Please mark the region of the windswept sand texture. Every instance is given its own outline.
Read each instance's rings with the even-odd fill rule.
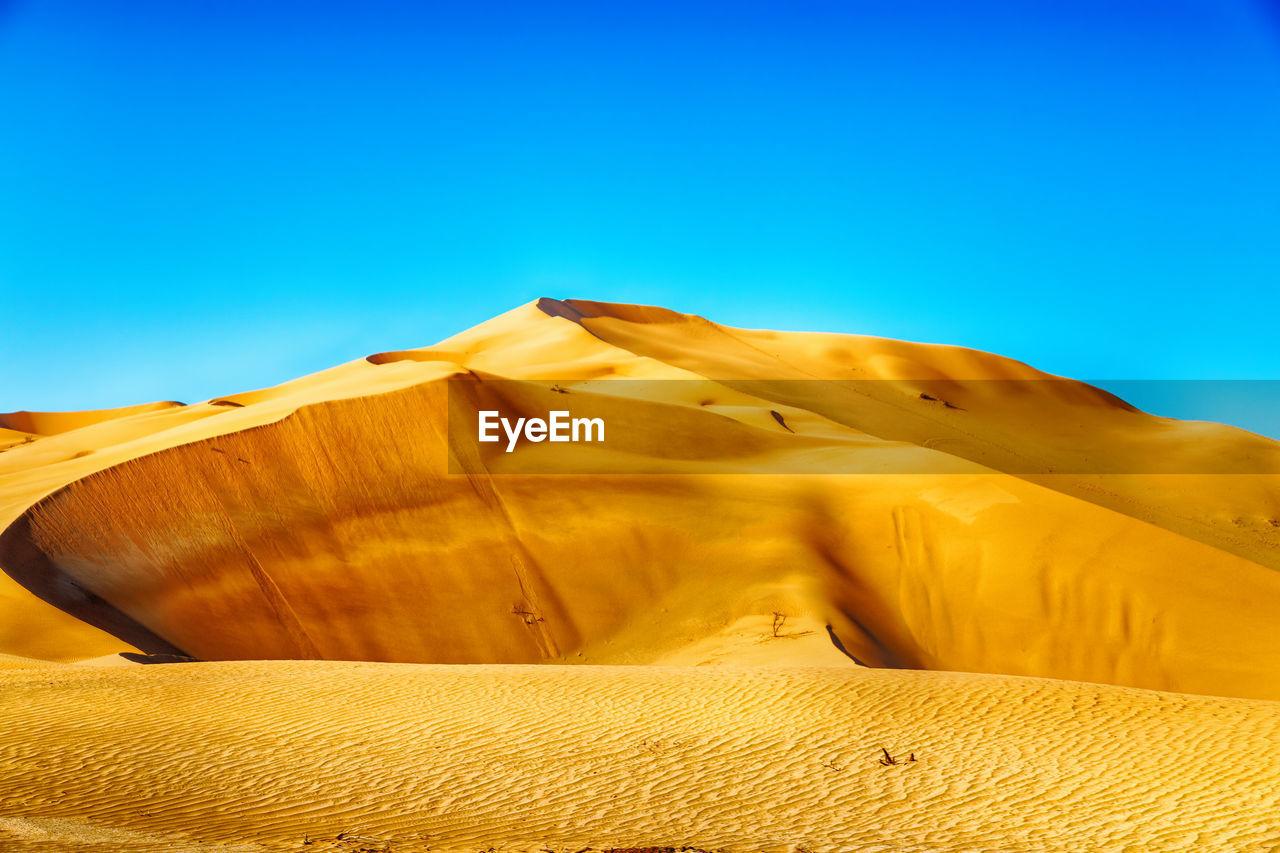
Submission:
[[[427,349],[384,353],[271,388],[187,406],[165,403],[99,413],[0,415],[0,833],[0,850],[559,849],[658,847],[746,850],[1279,850],[1280,631],[1280,444],[1235,429],[1152,417],[1105,393],[984,352],[863,337],[739,330],[657,308],[542,299]],[[613,425],[606,445],[474,445],[448,426],[494,408],[536,415],[563,406]],[[225,661],[133,667],[118,652]],[[881,746],[917,762],[877,764]]]
[[[26,734],[4,745],[9,771],[0,776],[0,809],[30,815],[0,823],[0,842],[37,841],[78,850],[77,834],[100,826],[135,834],[126,849],[151,850],[183,838],[190,848],[249,841],[269,850],[348,849],[335,838],[346,832],[405,851],[654,847],[750,850],[978,850],[1025,851],[1140,850],[1274,850],[1280,843],[1280,780],[1270,758],[1280,747],[1280,722],[1269,704],[1010,677],[813,668],[434,666],[317,662],[245,662],[109,669],[19,670],[1,675],[9,706],[4,723]],[[883,746],[900,764],[882,765]]]

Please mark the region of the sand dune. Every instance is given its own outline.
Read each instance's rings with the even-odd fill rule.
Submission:
[[[181,407],[181,403],[169,401],[113,409],[71,412],[40,412],[20,411],[0,414],[0,428],[38,435],[53,435],[113,420],[131,417],[135,415]]]
[[[1217,695],[1280,698],[1280,638],[1270,629],[1280,598],[1280,575],[1273,571],[1275,476],[1218,475],[1214,491],[1167,489],[1157,476],[1008,475],[1027,460],[1068,466],[1072,455],[1201,453],[1211,437],[1227,457],[1248,455],[1263,472],[1280,463],[1276,443],[1222,426],[1212,433],[1142,414],[1107,394],[986,353],[847,336],[798,336],[728,329],[666,310],[542,300],[427,350],[382,355],[238,399],[242,405],[133,440],[130,459],[80,477],[20,516],[0,540],[0,559],[8,572],[46,601],[147,651],[182,652],[204,659],[315,658],[441,663],[660,663],[695,647],[741,646],[734,625],[778,611],[836,636],[852,659],[868,665],[1045,676]],[[533,412],[572,398],[574,410],[634,426],[607,446],[543,445],[466,460],[479,475],[448,475],[447,460],[476,450],[449,441],[445,381],[469,376],[471,391],[456,395],[467,416],[483,405]],[[1232,525],[1235,547],[1223,546],[1221,514],[1253,495],[1256,529]],[[521,477],[533,459],[540,470],[646,472],[645,476]],[[867,387],[791,381],[836,377],[853,369],[877,381]],[[1128,515],[1078,496],[1101,482]],[[762,460],[783,461],[791,476],[754,475]],[[798,644],[794,663],[829,663]],[[836,462],[862,474],[818,475]],[[1161,513],[1176,514],[1181,523],[1160,526]],[[686,381],[625,384],[618,378]],[[1038,383],[1011,392],[1008,379]]]
[[[410,849],[695,847],[741,850],[1271,850],[1280,843],[1273,821],[1280,680],[1280,444],[1228,427],[1157,419],[1100,390],[983,352],[866,337],[734,329],[660,308],[540,299],[427,349],[380,353],[275,387],[196,402],[67,415],[16,413],[0,420],[0,848],[15,849],[357,849],[364,843]],[[613,425],[605,444],[477,445],[456,428],[486,408],[534,415],[562,405]],[[118,652],[189,656],[228,663],[133,666]],[[904,767],[875,764],[880,744],[921,759]]]

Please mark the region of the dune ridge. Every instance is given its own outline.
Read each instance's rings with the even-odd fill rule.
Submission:
[[[71,412],[42,412],[20,411],[0,414],[0,428],[41,436],[53,435],[116,419],[130,417],[134,415],[180,407],[184,404],[173,401],[165,401],[129,407]]]
[[[871,665],[1057,677],[1166,690],[1260,698],[1280,697],[1280,642],[1269,629],[1280,591],[1274,564],[1276,480],[1272,475],[1218,476],[1215,492],[1169,489],[1161,477],[1013,476],[1004,472],[1015,456],[1173,452],[1178,428],[1081,383],[1046,383],[1043,399],[980,385],[946,385],[956,408],[940,407],[919,396],[957,379],[1040,380],[1048,376],[1025,365],[974,351],[849,336],[786,334],[732,329],[662,309],[543,299],[425,350],[373,357],[266,391],[198,422],[226,427],[92,471],[28,508],[0,539],[0,565],[41,598],[150,652],[183,652],[203,659],[318,658],[440,663],[660,663],[689,647],[746,646],[736,625],[779,611],[835,638],[852,659]],[[450,454],[474,453],[448,437],[445,382],[462,379],[476,390],[461,403],[533,410],[567,399],[585,410],[652,426],[605,450],[542,446],[469,460],[477,475],[443,475]],[[619,472],[665,465],[657,476],[557,478],[552,500],[544,479],[517,476],[521,454],[539,453],[551,469],[572,475],[595,452]],[[1253,454],[1263,472],[1279,457],[1275,443],[1224,427],[1214,434],[1226,453]],[[777,478],[732,473],[764,456],[801,459],[817,450],[810,475]],[[1233,523],[1223,543],[1222,504],[1258,497],[1253,528]],[[697,433],[726,449],[719,461],[690,458],[673,435]],[[844,397],[839,385],[789,385],[793,378],[835,379],[850,372],[882,381]],[[820,476],[824,453],[867,464],[867,475]],[[685,379],[654,384],[663,399],[636,398],[621,379]],[[1080,450],[1057,439],[1081,419],[1097,428]],[[925,474],[876,475],[876,464],[906,459]],[[1205,452],[1203,427],[1193,424],[1186,452]],[[1123,498],[1131,512],[1116,512],[1089,489]],[[698,511],[716,505],[714,524]],[[1161,526],[1165,511],[1184,520]],[[1164,582],[1176,564],[1179,586]]]

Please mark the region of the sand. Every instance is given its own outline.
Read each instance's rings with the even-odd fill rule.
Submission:
[[[1102,392],[984,352],[867,337],[733,329],[659,308],[540,299],[427,349],[378,354],[280,386],[185,406],[167,403],[108,412],[0,415],[0,845],[5,849],[595,849],[657,847],[745,850],[1268,850],[1278,848],[1276,739],[1280,716],[1280,444],[1237,429],[1151,417]],[[491,404],[528,413],[563,405],[627,426],[607,445],[472,446],[448,428],[454,418]],[[149,654],[220,662],[138,666]],[[918,761],[878,765],[881,746]]]
[[[8,771],[0,777],[0,804],[19,802],[31,816],[0,823],[0,841],[22,848],[119,849],[90,843],[94,826],[130,833],[128,849],[151,850],[182,842],[192,849],[247,842],[267,850],[341,849],[340,832],[403,850],[553,849],[689,846],[709,850],[1272,850],[1279,843],[1280,773],[1271,758],[1280,747],[1280,720],[1269,705],[1048,680],[842,668],[442,666],[314,662],[253,662],[154,666],[125,670],[19,670],[1,674],[7,698],[3,729],[27,732],[18,745],[6,744]],[[880,764],[882,747],[900,764]]]

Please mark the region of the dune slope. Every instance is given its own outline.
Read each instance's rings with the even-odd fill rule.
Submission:
[[[755,653],[774,613],[806,642],[770,647],[768,659],[1046,676],[1217,695],[1280,698],[1280,638],[1270,628],[1280,600],[1280,575],[1256,556],[1271,553],[1274,527],[1231,527],[1242,547],[1224,547],[1216,520],[1226,506],[1259,520],[1275,514],[1275,475],[1216,475],[1214,489],[1180,492],[1159,505],[1186,522],[1161,526],[1157,513],[1119,512],[1075,495],[1098,476],[1021,474],[1028,460],[1067,466],[1084,452],[1121,459],[1204,452],[1210,438],[1228,459],[1249,457],[1265,473],[1280,459],[1276,443],[1223,427],[1210,435],[1137,412],[1112,396],[985,353],[849,336],[807,336],[734,330],[662,309],[541,300],[426,350],[384,354],[238,399],[240,405],[130,440],[127,458],[80,474],[21,514],[0,539],[0,566],[40,598],[149,652],[183,652],[203,659],[316,658],[441,663],[697,663]],[[459,439],[448,418],[470,419],[481,406],[540,413],[559,404],[627,426],[604,446],[531,444],[512,454]],[[1112,494],[1152,503],[1166,475],[1104,477]],[[875,381],[850,388],[833,379],[851,371]]]

